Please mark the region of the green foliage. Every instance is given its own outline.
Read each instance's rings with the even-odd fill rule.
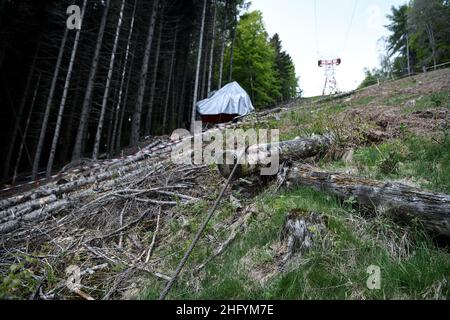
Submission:
[[[282,100],[286,101],[297,96],[298,80],[296,76],[294,63],[291,57],[287,52],[282,50],[282,46],[280,38],[278,34],[275,34],[270,41],[271,45],[274,47],[276,55],[275,58],[275,66],[277,73],[281,86],[281,92]]]
[[[0,299],[11,299],[18,298],[31,295],[38,282],[35,277],[33,272],[36,262],[33,258],[25,257],[26,258],[17,264],[11,264],[9,270],[8,274],[0,277]]]
[[[277,50],[269,41],[267,32],[264,26],[262,14],[259,10],[244,14],[240,19],[236,29],[236,39],[234,50],[233,77],[249,94],[256,107],[264,107],[273,104],[277,101],[294,97],[297,86],[294,67],[289,55]]]
[[[450,59],[450,4],[448,1],[434,0],[414,0],[409,3],[398,7],[392,7],[391,14],[387,16],[391,23],[386,27],[391,33],[388,39],[388,51],[390,56],[397,55],[393,63],[396,75],[402,75],[407,73],[407,44],[409,40],[409,56],[412,71],[419,69],[423,66],[429,66],[449,61]]]
[[[377,68],[366,72],[366,78],[361,85],[360,88],[375,84],[377,79],[384,80],[392,74],[396,76],[403,76],[409,73],[421,72],[423,67],[429,67],[450,61],[450,2],[439,0],[413,0],[409,4],[405,4],[398,7],[392,6],[391,13],[387,16],[389,23],[386,27],[390,33],[386,40],[387,44],[386,50],[388,54],[381,60],[381,68]],[[409,61],[410,70],[408,70],[408,57]]]
[[[384,143],[378,146],[373,146],[359,149],[355,153],[354,158],[363,175],[379,179],[390,178],[400,178],[411,179],[423,187],[439,192],[450,193],[450,140],[447,134],[438,139],[431,139],[408,134],[407,129],[403,128],[404,136],[403,140],[397,140]]]

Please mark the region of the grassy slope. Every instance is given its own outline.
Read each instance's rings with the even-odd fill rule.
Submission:
[[[257,212],[245,232],[241,234],[222,256],[209,263],[203,272],[194,273],[189,270],[202,262],[216,246],[204,239],[196,249],[182,277],[172,291],[169,297],[175,299],[402,299],[448,299],[450,295],[450,258],[447,252],[435,246],[429,236],[424,233],[419,224],[400,225],[380,213],[361,213],[351,199],[343,203],[331,196],[304,188],[274,194],[263,193],[256,200]],[[378,179],[400,180],[434,191],[450,193],[450,142],[447,128],[437,125],[424,136],[410,116],[416,111],[448,109],[448,86],[427,88],[427,83],[434,83],[433,75],[426,75],[421,78],[406,79],[386,86],[380,93],[374,86],[349,99],[303,108],[288,112],[264,125],[273,128],[281,128],[282,139],[289,139],[311,133],[335,132],[339,138],[338,148],[355,150],[353,158],[345,163],[336,156],[318,164],[324,168],[345,171]],[[313,250],[292,260],[282,273],[277,270],[279,234],[285,215],[295,209],[319,212],[328,216],[328,232],[318,240]],[[362,134],[366,130],[379,129],[374,122],[364,118],[349,118],[348,113],[355,110],[365,111],[380,105],[392,108],[404,117],[396,123],[390,124],[395,130],[378,144],[370,141]],[[183,226],[174,224],[172,231],[175,236],[172,251],[167,252],[167,270],[174,269],[206,211],[206,201],[194,208],[184,208],[190,220]],[[220,241],[226,238],[226,229],[218,232],[221,221],[233,216],[235,209],[227,200],[206,233]],[[371,264],[381,267],[381,290],[369,290],[366,285],[367,269]],[[156,299],[163,286],[162,281],[150,279],[141,298]],[[418,82],[425,88],[415,90]],[[416,99],[414,104],[406,104],[412,99]]]

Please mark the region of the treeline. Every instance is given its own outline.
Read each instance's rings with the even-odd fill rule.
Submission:
[[[233,66],[234,78],[244,87],[251,97],[254,104],[258,107],[266,106],[278,102],[288,100],[295,97],[301,93],[298,90],[298,79],[296,75],[293,61],[289,54],[283,51],[281,41],[277,33],[270,39],[264,26],[262,13],[258,11],[254,11],[241,16],[240,20],[237,26],[237,31],[236,42],[234,50],[234,64]]]
[[[260,13],[239,14],[248,5],[241,0],[142,0],[12,1],[0,0],[0,68],[1,126],[3,166],[3,181],[16,180],[20,172],[30,172],[33,179],[43,172],[48,176],[64,164],[84,158],[99,158],[112,156],[127,146],[137,146],[143,136],[170,133],[174,128],[189,127],[195,117],[195,103],[230,81],[238,80],[252,96],[256,105],[261,107],[294,97],[297,93],[297,82],[292,60],[281,48],[281,43],[276,35],[270,42],[264,29]],[[76,3],[81,9],[81,30],[66,29],[67,7]]]
[[[442,63],[450,62],[450,1],[446,0],[412,0],[407,4],[391,8],[391,12],[388,16],[390,23],[385,27],[390,31],[390,35],[386,40],[386,54],[381,57],[380,67],[372,70],[366,70],[366,78],[360,87],[365,87],[390,78],[414,74],[425,69],[435,69]]]

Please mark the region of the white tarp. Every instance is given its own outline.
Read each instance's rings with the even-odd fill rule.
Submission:
[[[231,114],[237,114],[240,116],[246,115],[252,112],[254,108],[249,96],[243,88],[236,82],[233,82],[226,85],[216,92],[215,92],[213,96],[207,99],[197,102],[197,112],[202,115]]]

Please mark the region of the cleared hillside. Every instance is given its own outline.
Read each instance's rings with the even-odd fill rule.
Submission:
[[[166,136],[146,142],[147,146],[131,157],[72,168],[38,189],[34,187],[7,193],[2,200],[2,225],[15,220],[15,226],[1,236],[1,296],[12,298],[84,298],[88,296],[98,299],[157,298],[178,264],[224,183],[215,166],[199,165],[177,166],[170,161],[170,147],[174,145]],[[173,299],[251,299],[255,298],[276,299],[388,299],[399,298],[448,299],[450,294],[450,259],[445,243],[426,232],[419,221],[402,222],[382,213],[363,210],[352,198],[340,200],[329,194],[303,187],[285,188],[273,179],[251,176],[233,182],[169,296]],[[367,88],[344,98],[330,100],[304,99],[271,113],[253,115],[235,126],[242,128],[280,128],[282,141],[317,134],[333,133],[336,143],[325,154],[291,166],[304,164],[321,169],[384,181],[399,182],[433,192],[450,193],[450,142],[448,134],[450,115],[450,70],[446,69]],[[291,221],[306,221],[311,245],[297,248],[290,243],[289,225]],[[66,281],[71,274],[69,266],[79,267],[81,274],[82,291],[71,290]],[[372,290],[367,285],[369,265],[381,269],[381,288]]]

